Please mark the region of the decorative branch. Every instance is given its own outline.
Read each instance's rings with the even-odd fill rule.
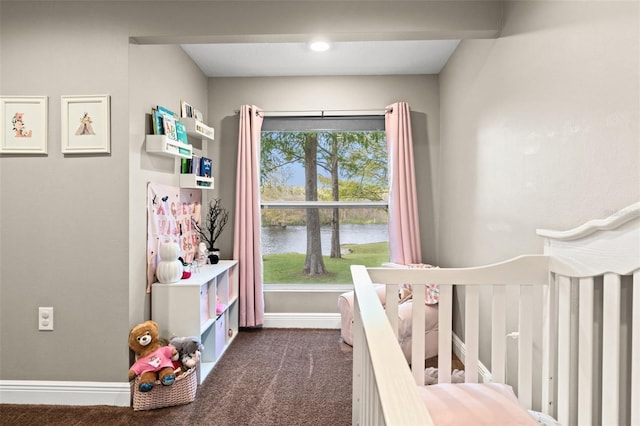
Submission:
[[[192,225],[198,233],[202,241],[206,243],[210,251],[216,250],[215,243],[221,234],[228,221],[229,213],[226,209],[222,207],[220,199],[210,200],[208,213],[206,219],[200,224],[192,217]]]

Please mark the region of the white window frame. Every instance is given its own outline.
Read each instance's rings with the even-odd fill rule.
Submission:
[[[377,118],[379,124],[384,124],[384,116],[374,115],[367,115],[327,117],[322,114],[321,120],[323,124],[322,129],[315,129],[309,123],[318,123],[318,117],[300,116],[290,116],[284,116],[265,117],[262,131],[348,131],[359,130],[384,131],[384,126],[371,127],[367,125],[362,129],[358,126],[344,126],[344,123],[353,123],[360,119],[367,123],[374,124]],[[260,200],[259,203],[262,209],[300,209],[317,208],[321,209],[344,208],[388,208],[388,201],[286,201],[264,201]],[[353,284],[337,283],[264,283],[264,292],[340,292],[352,290]],[[275,126],[266,124],[270,118],[279,123]]]

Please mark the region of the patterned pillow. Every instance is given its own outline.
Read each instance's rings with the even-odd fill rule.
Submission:
[[[425,284],[425,304],[432,305],[439,303],[439,286],[436,284]],[[408,268],[419,269],[439,268],[429,264],[417,263],[415,264],[410,264],[406,265]],[[411,293],[412,289],[410,284],[406,284],[401,286],[401,288],[409,290]]]

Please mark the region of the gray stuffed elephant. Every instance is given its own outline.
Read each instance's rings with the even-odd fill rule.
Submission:
[[[200,354],[204,347],[201,342],[199,337],[195,336],[190,336],[186,337],[174,337],[170,340],[170,344],[176,348],[178,352],[180,361],[183,369],[185,371],[196,366],[199,360]]]

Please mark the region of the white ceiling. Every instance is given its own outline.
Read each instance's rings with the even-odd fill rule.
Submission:
[[[227,43],[205,44],[181,44],[185,51],[208,77],[304,76],[361,75],[438,74],[446,63],[458,44],[459,40],[404,40],[400,41],[350,41],[333,43],[327,52],[312,52],[306,43],[285,42],[281,43]]]

